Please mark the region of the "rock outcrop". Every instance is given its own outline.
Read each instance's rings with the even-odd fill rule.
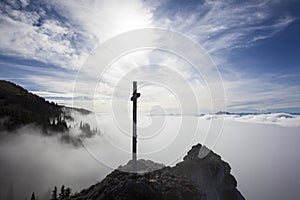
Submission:
[[[149,160],[139,159],[141,160],[137,160],[136,165],[136,172],[140,174],[154,171],[159,170],[167,166],[164,166],[166,165],[160,163],[156,163],[150,160]],[[131,159],[127,164],[123,166],[120,166],[116,169],[125,172],[133,172],[133,162]]]
[[[82,190],[80,193],[73,195],[71,199],[78,200],[141,200],[190,200],[243,200],[244,198],[236,188],[237,184],[236,180],[230,173],[231,168],[228,163],[222,161],[220,156],[211,151],[205,157],[199,156],[201,145],[197,144],[188,152],[183,161],[179,163],[174,167],[162,167],[162,165],[149,161],[141,160],[138,165],[140,173],[135,174],[125,171],[130,170],[131,162],[124,166],[121,166],[108,175],[105,179],[87,189]],[[152,171],[156,166],[158,170]],[[145,172],[150,168],[150,172]]]
[[[237,189],[237,182],[233,175],[230,174],[231,169],[230,165],[222,160],[221,157],[212,151],[210,151],[206,156],[206,153],[204,157],[200,155],[200,149],[208,153],[206,146],[201,149],[201,144],[194,145],[192,148],[184,158],[182,162],[178,163],[178,164],[170,170],[177,175],[186,177],[191,180],[200,188],[204,191],[207,199],[212,200],[240,200],[245,199]]]

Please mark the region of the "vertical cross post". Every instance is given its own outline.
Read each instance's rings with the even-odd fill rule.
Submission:
[[[137,121],[137,98],[141,97],[140,96],[140,93],[137,93],[137,83],[135,80],[133,83],[133,93],[131,99],[132,102],[133,100],[133,129],[132,146],[132,154],[133,168],[133,172],[136,172],[136,168],[137,154],[137,125],[136,127]]]

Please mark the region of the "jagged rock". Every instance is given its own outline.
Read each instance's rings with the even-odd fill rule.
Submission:
[[[236,180],[230,173],[231,168],[228,163],[222,161],[220,156],[211,151],[204,157],[199,156],[201,145],[197,144],[188,152],[183,161],[179,163],[174,167],[166,167],[150,172],[144,172],[152,166],[161,167],[161,164],[156,164],[151,161],[139,160],[138,169],[145,173],[131,173],[126,171],[130,171],[132,164],[131,160],[126,166],[121,166],[116,170],[111,173],[101,182],[81,191],[80,193],[73,195],[71,199],[76,200],[139,200],[137,199],[150,200],[196,200],[243,200],[244,198],[236,188],[237,184]]]
[[[200,149],[202,148],[201,144],[194,145],[192,148],[184,158],[184,161],[179,163],[174,167],[170,170],[174,173],[188,178],[194,182],[200,188],[205,192],[207,199],[222,200],[228,200],[226,199],[235,200],[240,200],[244,199],[240,192],[236,189],[237,185],[236,179],[230,174],[231,168],[229,164],[220,159],[222,158],[212,151],[207,152],[207,148],[204,146],[202,150],[205,152],[206,156],[202,157]]]

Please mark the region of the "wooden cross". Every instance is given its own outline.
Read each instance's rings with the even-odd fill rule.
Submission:
[[[137,122],[137,98],[138,98],[142,95],[139,93],[137,93],[137,83],[135,80],[133,83],[133,93],[131,99],[132,102],[133,100],[133,129],[132,146],[132,150],[133,172],[136,172],[136,168],[137,154],[137,130],[136,126]]]

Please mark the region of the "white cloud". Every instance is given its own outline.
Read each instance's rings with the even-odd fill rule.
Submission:
[[[69,18],[71,22],[80,26],[88,34],[92,37],[96,37],[97,41],[94,42],[102,42],[107,39],[117,34],[127,31],[140,28],[144,28],[150,26],[152,22],[152,14],[150,8],[146,7],[143,1],[138,0],[134,0],[125,2],[121,2],[116,0],[108,1],[81,1],[79,2],[75,1],[67,0],[65,1],[53,1],[52,5],[64,16]]]
[[[1,182],[0,193],[1,199],[6,199],[8,192],[14,192],[16,199],[23,199],[29,196],[34,191],[41,200],[53,186],[65,185],[72,188],[74,193],[101,180],[113,169],[126,163],[131,157],[130,144],[131,138],[115,126],[116,121],[105,115],[100,115],[99,119],[105,137],[97,137],[89,139],[85,142],[85,148],[75,148],[69,145],[64,145],[55,137],[42,136],[38,128],[26,127],[20,129],[17,134],[8,134],[1,132],[0,150],[0,157],[3,181]],[[299,154],[299,118],[284,118],[274,114],[268,115],[250,116],[242,122],[232,116],[228,116],[225,121],[225,125],[219,141],[213,150],[221,156],[232,167],[232,172],[238,183],[238,188],[247,199],[283,199],[287,196],[291,199],[297,199],[299,192],[298,188],[300,177],[299,169],[300,165]],[[152,122],[158,117],[141,117],[139,125],[150,129],[141,129],[138,133],[138,159],[150,159],[168,165],[174,165],[182,160],[191,146],[199,142],[208,145],[204,138],[207,129],[214,128],[209,126],[211,120],[200,119],[201,126],[196,131],[193,122],[196,118],[189,116],[181,117],[159,117],[158,121],[165,120],[166,124],[156,124]],[[297,119],[298,126],[277,126],[279,120],[287,122]],[[75,114],[75,121],[80,121],[89,117],[78,118]],[[264,120],[271,120],[272,118],[278,120],[275,124]],[[185,128],[179,131],[183,124],[184,119],[187,123]],[[255,121],[260,121],[263,123],[253,123],[251,117]],[[153,136],[153,130],[159,131]],[[102,161],[98,163],[94,158]],[[256,161],[260,165],[253,165]],[[13,184],[13,191],[9,188]]]
[[[73,192],[78,191],[82,188],[95,183],[104,177],[110,170],[92,158],[83,147],[76,148],[70,144],[65,144],[60,141],[59,138],[54,136],[50,137],[44,136],[41,130],[35,127],[29,126],[20,129],[14,134],[4,132],[0,132],[2,140],[0,144],[0,155],[2,175],[4,181],[0,181],[0,199],[6,199],[10,195],[17,199],[28,199],[33,191],[41,199],[48,199],[51,192],[55,186],[60,187],[63,185],[71,187]]]
[[[283,80],[286,79],[295,78],[295,75],[287,74],[283,75],[271,74],[263,74],[254,78],[250,78],[245,75],[240,74],[236,79],[230,80],[225,81],[225,85],[227,97],[227,105],[230,110],[266,110],[280,108],[296,108],[300,106],[299,98],[300,100],[299,86],[295,85],[291,85]]]
[[[220,119],[224,118],[227,121],[231,121],[249,123],[264,124],[271,125],[275,125],[283,127],[300,127],[300,116],[298,115],[294,115],[286,113],[272,113],[268,114],[241,114],[243,115],[235,114],[229,114],[231,115],[225,114],[220,115],[214,114],[207,114],[200,117],[201,118],[209,120],[214,119]]]
[[[52,1],[45,4],[45,8],[41,7],[35,11],[23,10],[16,10],[10,6],[6,6],[7,12],[1,11],[0,20],[0,50],[2,54],[10,55],[33,59],[71,69],[78,69],[88,56],[89,51],[102,42],[118,34],[134,29],[155,26],[170,28],[181,32],[195,39],[211,53],[218,64],[226,62],[228,50],[245,47],[253,45],[256,41],[269,38],[286,27],[294,21],[294,17],[286,16],[280,19],[273,19],[272,7],[279,2],[265,1],[261,3],[253,2],[246,2],[236,5],[231,2],[215,1],[207,1],[198,4],[193,7],[179,7],[170,15],[167,7],[163,7],[164,11],[159,17],[155,16],[157,10],[171,2],[147,2],[135,0],[124,3],[117,1],[67,1]],[[273,84],[263,77],[255,79],[243,77],[239,72],[234,72],[228,67],[227,71],[236,76],[235,80],[225,78],[228,107],[234,109],[263,108],[298,106],[296,100],[299,89],[295,86],[290,86],[283,90],[280,84]],[[194,87],[206,103],[205,109],[209,110],[209,98],[203,94],[207,88],[203,88],[203,81],[194,75],[193,71],[188,69],[178,58],[172,61],[168,55],[155,60],[148,54],[134,56],[126,61],[120,62],[118,67],[110,69],[103,80],[106,85],[106,91],[102,91],[102,101],[107,100],[109,92],[122,76],[131,70],[132,60],[138,65],[143,64],[148,65],[152,63],[164,65],[175,66],[188,83]],[[31,79],[41,90],[35,91],[47,97],[56,97],[61,93],[72,94],[75,81],[85,89],[74,96],[79,98],[88,95],[96,91],[88,91],[95,80],[90,80],[88,76],[83,80],[75,80],[75,76],[57,72],[44,75],[26,75],[26,79]],[[166,74],[159,72],[151,75],[156,77],[156,81],[163,78],[177,87],[181,88],[180,84],[176,83]],[[57,98],[57,102],[70,105],[72,101],[68,99]],[[57,12],[55,17],[51,17],[51,13],[46,7],[53,9]],[[91,105],[87,98],[83,98],[85,107]],[[29,2],[25,1],[21,5],[26,8]],[[146,73],[138,75],[142,77]],[[97,94],[95,98],[101,98]],[[186,52],[190,51],[187,46]]]
[[[0,19],[2,23],[0,25],[0,42],[1,46],[0,50],[2,54],[41,61],[47,63],[54,64],[61,67],[73,68],[78,67],[77,63],[80,62],[80,57],[86,54],[83,47],[83,52],[77,52],[77,51],[71,42],[76,36],[76,34],[69,25],[57,20],[51,19],[45,19],[40,26],[34,25],[40,23],[41,18],[47,18],[46,13],[42,12],[38,13],[34,12],[15,10],[7,6],[6,11],[9,15],[5,15],[4,11],[0,11]]]
[[[0,10],[0,50],[2,54],[7,55],[15,56],[28,59],[32,59],[71,69],[79,68],[86,58],[91,50],[101,42],[117,34],[130,30],[150,26],[152,21],[152,14],[150,10],[144,6],[142,1],[137,0],[123,3],[117,1],[61,1],[43,2],[35,11],[24,9],[19,11],[10,5],[3,5],[4,9]],[[52,9],[53,9],[60,15],[53,16]],[[21,4],[26,8],[28,2],[24,1]],[[29,2],[35,6],[34,2]]]
[[[271,37],[276,33],[282,30],[292,23],[295,19],[290,16],[285,16],[283,19],[282,16],[274,20],[272,10],[273,6],[277,4],[277,2],[266,1],[260,2],[251,1],[238,3],[229,1],[213,1],[207,0],[203,3],[189,10],[184,9],[180,9],[174,14],[168,17],[168,11],[160,21],[158,18],[158,24],[182,32],[194,38],[212,54],[222,53],[223,54],[232,49],[246,47],[253,44],[255,41]]]
[[[228,59],[232,50],[239,48],[246,48],[256,44],[257,41],[267,39],[273,36],[284,29],[297,19],[289,15],[275,14],[276,8],[283,2],[273,1],[250,1],[246,2],[218,1],[212,1],[208,0],[192,8],[185,4],[174,12],[172,9],[169,13],[166,5],[166,12],[163,12],[160,17],[156,22],[161,25],[184,33],[196,40],[211,54],[214,60],[220,68],[231,76],[223,76],[227,99],[227,108],[232,110],[242,110],[265,109],[278,108],[299,107],[299,87],[288,83],[274,81],[283,74],[276,74],[271,77],[267,75],[260,75],[255,77],[251,77],[240,70],[234,72],[231,68],[234,64]]]

